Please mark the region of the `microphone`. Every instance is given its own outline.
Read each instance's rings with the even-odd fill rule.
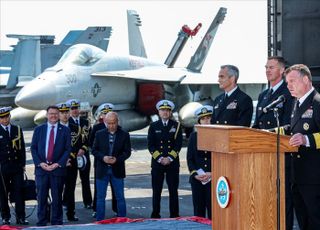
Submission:
[[[265,107],[263,108],[263,112],[266,113],[274,107],[275,107],[279,104],[285,102],[285,97],[286,96],[283,95],[279,96],[277,100],[274,101]]]

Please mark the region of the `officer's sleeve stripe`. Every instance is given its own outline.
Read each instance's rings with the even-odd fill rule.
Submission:
[[[155,151],[152,155],[153,158],[156,159],[157,159],[160,154],[160,152],[159,151]]]
[[[176,153],[173,149],[170,153],[169,151],[169,156],[170,154],[173,158],[177,158],[178,155],[177,152]]]
[[[285,134],[284,127],[280,127],[279,132],[280,130],[279,134],[280,132],[280,135],[284,135]]]
[[[280,127],[278,130],[278,128],[274,128],[274,132],[277,133],[281,134],[279,135],[284,135],[285,133],[284,127]]]
[[[314,133],[313,136],[315,143],[316,149],[320,149],[320,133]]]
[[[195,170],[193,170],[193,172],[192,170],[190,174],[192,175],[198,172]]]

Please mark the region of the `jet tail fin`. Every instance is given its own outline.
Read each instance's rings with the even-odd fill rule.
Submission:
[[[186,25],[183,26],[178,34],[178,37],[168,56],[165,61],[165,64],[169,67],[167,68],[172,68],[174,65],[181,52],[185,45],[187,41],[190,36],[195,36],[201,27],[202,25],[201,23],[197,23],[199,24],[192,30]]]
[[[8,89],[12,89],[16,87],[16,86],[20,86],[24,84],[24,83],[33,79],[33,77],[39,75],[41,72],[40,48],[41,36],[23,35],[7,35],[7,37],[14,38],[18,38],[19,40],[14,50],[14,57],[13,57],[11,69],[8,81],[6,87]]]
[[[192,56],[187,68],[188,69],[195,72],[201,72],[204,63],[211,45],[216,33],[219,26],[223,21],[225,17],[227,10],[226,8],[221,7],[218,12],[211,24],[208,30],[202,40],[193,56]]]
[[[89,27],[79,35],[78,39],[73,43],[75,44],[79,44],[84,43],[92,45],[102,49],[102,50],[107,51],[108,46],[109,44],[109,40],[111,35],[112,29],[112,27],[106,26],[96,26],[94,27]]]
[[[135,56],[147,58],[147,54],[146,53],[144,44],[141,33],[139,27],[140,26],[142,25],[141,22],[139,14],[134,10],[127,10],[127,16],[128,30],[129,50],[129,54]]]

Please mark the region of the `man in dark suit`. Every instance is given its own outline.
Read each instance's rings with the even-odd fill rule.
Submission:
[[[86,165],[83,169],[79,170],[80,177],[82,188],[82,193],[84,208],[92,209],[92,197],[90,183],[90,174],[91,164],[90,157],[88,149],[89,143],[89,139],[91,128],[88,120],[82,117],[80,117],[80,101],[76,99],[71,99],[66,102],[67,103],[71,106],[69,122],[73,124],[75,124],[81,127],[81,135],[82,145],[77,154],[79,156],[85,156],[87,161]]]
[[[35,128],[34,133],[32,138],[31,149],[32,156],[35,167],[35,177],[37,189],[38,211],[38,219],[37,226],[44,226],[48,223],[47,216],[47,210],[49,190],[51,190],[52,203],[51,204],[51,225],[59,225],[63,224],[62,194],[64,182],[66,174],[66,166],[71,150],[71,142],[70,129],[58,123],[59,113],[58,107],[54,106],[49,106],[47,109],[47,118],[48,122]]]
[[[285,61],[282,57],[276,56],[269,57],[265,66],[267,79],[270,85],[269,89],[264,90],[259,96],[257,105],[256,110],[256,114],[254,123],[253,128],[262,129],[272,129],[277,127],[277,124],[273,109],[266,112],[263,111],[263,108],[279,98],[278,97],[282,95],[285,97],[285,101],[277,105],[280,126],[285,126],[290,124],[290,117],[292,110],[292,105],[293,99],[291,95],[283,78],[283,74],[285,70]],[[291,188],[291,182],[290,178],[291,172],[291,157],[288,152],[285,156],[285,180],[286,218],[286,230],[291,230],[293,227],[293,217],[294,219],[293,210],[293,204]]]
[[[194,207],[194,216],[197,216],[212,219],[211,204],[211,152],[198,150],[197,145],[197,132],[193,132],[190,136],[188,144],[187,155],[187,162],[188,168],[190,172],[190,177],[189,181],[191,184],[193,205]],[[195,115],[198,119],[198,123],[202,125],[209,125],[210,123],[213,107],[206,105],[202,106],[195,111]]]
[[[170,217],[174,218],[179,216],[178,188],[179,184],[179,167],[180,169],[179,155],[182,145],[182,132],[179,123],[171,119],[174,106],[173,102],[166,100],[162,100],[157,103],[156,108],[158,109],[160,118],[158,121],[151,123],[148,132],[148,149],[152,156],[151,165],[152,186],[153,194],[153,210],[151,214],[151,218],[161,218],[160,212],[161,195],[165,176],[169,192],[169,201]]]
[[[15,202],[16,224],[28,225],[28,221],[25,218],[25,204],[23,198],[23,192],[22,187],[24,179],[23,180],[24,175],[26,160],[25,144],[22,129],[18,126],[16,126],[10,123],[10,113],[11,107],[2,107],[0,110],[0,202],[2,221],[3,225],[10,225],[10,209],[8,203],[8,192],[12,193],[15,198]]]
[[[82,145],[81,136],[81,128],[78,126],[69,122],[70,112],[70,105],[67,103],[61,103],[56,106],[59,108],[59,123],[69,128],[71,136],[71,151],[67,163],[67,176],[65,180],[65,185],[63,195],[63,201],[66,206],[67,210],[66,214],[69,221],[78,221],[79,219],[75,214],[75,192],[77,176],[78,169],[77,160],[77,154]]]
[[[320,204],[319,200],[320,196],[320,113],[320,94],[316,91],[312,85],[312,78],[311,73],[308,67],[302,64],[298,64],[290,67],[285,71],[286,79],[290,93],[295,99],[295,103],[291,117],[290,129],[292,137],[288,140],[290,145],[298,147],[298,153],[292,153],[292,189],[294,205],[298,222],[301,230],[315,230],[320,229]]]
[[[214,109],[211,120],[212,124],[232,125],[245,126],[250,126],[252,118],[253,110],[253,106],[252,99],[240,89],[237,85],[237,81],[239,77],[239,71],[237,67],[232,65],[223,65],[220,70],[218,78],[219,85],[220,89],[224,90],[224,93],[216,97],[213,104]]]
[[[96,133],[93,145],[93,150],[92,152],[96,159],[96,177],[97,199],[97,203],[96,207],[97,213],[96,217],[97,221],[105,219],[105,202],[107,187],[110,180],[113,183],[115,196],[117,200],[118,217],[126,217],[126,204],[124,194],[124,179],[126,175],[125,170],[125,160],[129,158],[131,154],[131,145],[129,133],[124,131],[120,128],[118,126],[119,119],[117,113],[113,112],[109,112],[105,118],[105,122],[107,125],[107,129],[102,129]]]
[[[91,133],[90,131],[89,146],[92,149],[93,144],[96,132],[100,130],[105,129],[107,128],[105,122],[104,124],[105,117],[107,113],[112,111],[114,107],[114,105],[110,103],[102,103],[97,109],[96,113],[98,117],[96,119],[99,121],[93,127]],[[93,213],[92,215],[95,219],[96,215],[96,203],[97,199],[96,188],[96,176],[94,176],[94,193],[93,204],[92,209],[93,207]],[[117,212],[117,207],[116,198],[115,198],[113,189],[112,182],[110,181],[112,196],[112,209],[116,214]],[[96,158],[94,158],[94,175],[96,175]]]

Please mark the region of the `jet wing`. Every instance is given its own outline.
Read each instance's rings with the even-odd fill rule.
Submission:
[[[187,75],[188,75],[188,71],[186,69],[182,68],[181,69],[177,68],[169,68],[162,66],[164,67],[144,67],[139,69],[131,70],[119,71],[115,71],[99,72],[91,74],[91,76],[96,77],[111,77],[124,78],[137,80],[142,81],[165,82],[171,83],[176,82],[181,82],[183,78]]]

